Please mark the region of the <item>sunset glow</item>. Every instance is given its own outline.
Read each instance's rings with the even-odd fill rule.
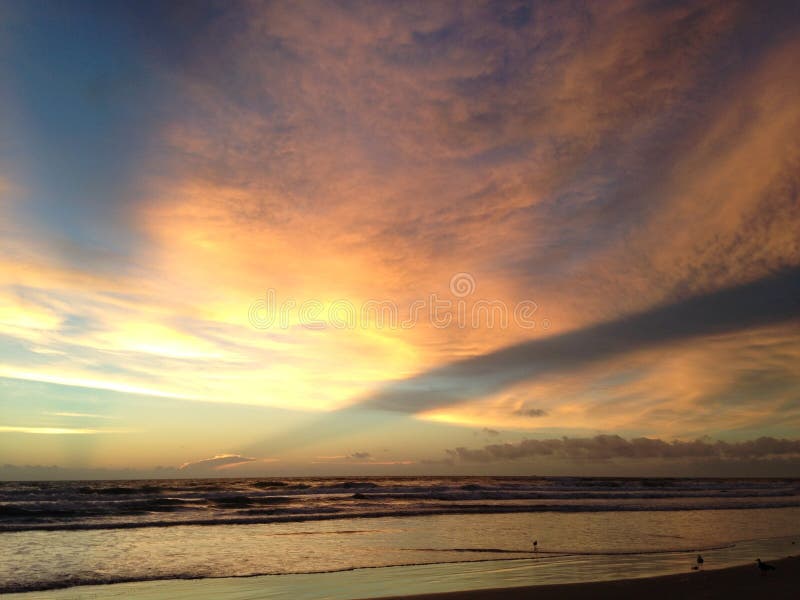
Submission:
[[[590,473],[715,474],[721,462],[734,475],[800,473],[800,108],[800,19],[789,3],[614,3],[338,3],[332,2],[96,3],[86,11],[65,3],[9,2],[0,7],[0,442],[4,478],[32,478],[53,465],[62,478],[202,474],[213,476],[291,474]],[[583,455],[523,451],[535,440],[610,439],[731,444],[708,455],[672,452]],[[743,451],[760,437],[777,443]]]

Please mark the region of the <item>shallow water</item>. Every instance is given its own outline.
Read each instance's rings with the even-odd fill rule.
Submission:
[[[470,514],[396,517],[326,521],[206,526],[6,532],[0,535],[0,590],[7,592],[92,583],[199,577],[222,577],[267,574],[305,573],[429,563],[498,562],[502,570],[515,569],[513,559],[523,559],[523,572],[529,570],[532,557],[563,579],[576,565],[618,575],[619,564],[629,573],[632,565],[641,565],[648,574],[656,563],[662,568],[680,554],[662,554],[681,551],[728,552],[724,556],[735,556],[736,542],[796,535],[800,540],[800,508],[564,513]],[[531,539],[538,538],[540,550],[535,556],[531,551]],[[643,561],[638,553],[657,553]]]
[[[149,581],[145,582],[82,586],[65,589],[4,595],[11,600],[113,600],[135,596],[141,600],[215,600],[219,598],[237,598],[243,600],[272,600],[282,598],[297,600],[348,600],[354,598],[377,598],[388,595],[405,595],[463,590],[610,580],[653,576],[688,572],[694,564],[696,553],[677,553],[531,556],[524,559],[517,559],[357,569],[349,571],[313,574],[271,575],[255,577]],[[713,569],[751,563],[754,577],[758,577],[756,566],[752,562],[754,555],[768,560],[797,552],[794,538],[743,541],[717,550],[704,551],[705,569]]]

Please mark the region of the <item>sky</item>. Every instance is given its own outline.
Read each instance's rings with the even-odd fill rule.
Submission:
[[[456,474],[665,476],[800,476],[800,6],[797,2],[678,1],[538,2],[158,2],[5,0],[0,12],[0,479],[239,476]]]

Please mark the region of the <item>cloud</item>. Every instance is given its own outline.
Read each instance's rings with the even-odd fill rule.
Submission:
[[[385,464],[393,464],[391,463],[377,463],[369,452],[359,451],[344,455],[338,455],[316,456],[317,461],[312,464],[341,464],[356,463]]]
[[[367,452],[355,452],[347,456],[348,459],[357,460],[371,460],[371,454]]]
[[[19,426],[0,426],[0,433],[18,433],[38,435],[84,435],[115,434],[130,433],[133,431],[129,429],[84,428],[62,427]]]
[[[571,332],[522,343],[479,356],[455,362],[389,385],[367,399],[361,406],[378,409],[415,413],[474,399],[496,392],[518,382],[549,374],[573,370],[598,361],[667,344],[796,320],[800,310],[800,267],[794,267],[753,282],[682,300],[609,322],[597,324]]]
[[[543,409],[537,408],[519,408],[513,411],[513,414],[517,416],[532,417],[540,417],[547,416],[547,411]]]
[[[591,438],[526,439],[518,443],[492,444],[479,449],[461,447],[445,451],[452,460],[470,463],[481,463],[543,458],[552,459],[585,460],[640,459],[698,459],[743,460],[800,457],[800,440],[778,439],[766,437],[740,442],[731,442],[702,440],[669,442],[644,437],[627,440],[617,435],[599,435]]]
[[[496,430],[488,428],[489,427],[483,427],[482,432],[490,436],[496,436],[500,435],[500,432]]]
[[[106,415],[94,413],[75,412],[57,411],[52,412],[45,412],[44,414],[52,416],[58,416],[76,418],[93,418],[110,419],[114,419],[115,417],[110,415]]]
[[[193,470],[211,470],[215,471],[235,467],[249,463],[253,463],[259,459],[243,456],[236,454],[223,454],[209,458],[182,464],[179,468],[180,471]]]
[[[35,64],[19,73],[60,72],[76,86],[66,90],[26,76],[19,80],[19,107],[4,103],[2,119],[29,164],[11,159],[0,186],[0,376],[158,396],[328,411],[367,399],[365,406],[416,415],[447,406],[450,423],[464,423],[478,404],[515,386],[538,385],[523,407],[505,401],[468,423],[469,427],[566,426],[602,432],[727,427],[796,427],[800,421],[796,388],[797,331],[784,310],[797,291],[790,285],[756,289],[770,274],[799,265],[800,81],[796,76],[798,18],[793,3],[669,2],[643,4],[612,0],[601,4],[527,3],[227,3],[212,10],[127,10],[62,22],[25,9],[6,64]],[[388,299],[407,307],[422,291],[444,291],[455,272],[474,272],[480,297],[507,303],[535,299],[552,329],[437,328],[423,322],[408,330],[309,331],[300,326],[295,311],[286,330],[254,331],[247,321],[248,306],[270,286],[285,300]],[[62,35],[86,26],[109,32],[84,46],[94,55],[114,57],[120,73],[65,63],[87,36]],[[785,326],[791,339],[776,344],[771,328]],[[124,152],[107,152],[136,132]],[[59,40],[57,53],[40,40]]]
[[[800,375],[795,366],[800,359],[800,322],[794,321],[759,328],[673,342],[604,359],[572,369],[545,373],[514,383],[510,387],[484,397],[422,413],[424,419],[456,421],[468,426],[487,424],[497,428],[549,430],[559,435],[585,435],[599,430],[672,439],[707,435],[726,438],[727,432],[736,437],[791,436],[800,424],[800,402],[797,396]],[[544,410],[548,414],[533,418],[515,413],[526,406]]]
[[[232,3],[220,11],[147,11],[135,17],[136,27],[147,25],[150,66],[178,99],[181,111],[150,111],[173,119],[148,130],[166,156],[154,181],[147,161],[130,160],[147,190],[128,222],[148,243],[131,249],[142,272],[120,270],[113,256],[104,270],[64,266],[44,235],[27,235],[13,253],[7,281],[59,299],[57,307],[25,304],[29,320],[52,325],[45,346],[81,358],[32,367],[27,356],[8,376],[40,378],[206,399],[233,397],[249,403],[284,397],[286,405],[328,409],[346,404],[381,382],[498,347],[496,331],[438,331],[422,324],[410,331],[312,335],[305,331],[254,333],[245,322],[247,307],[268,280],[285,297],[411,300],[416,290],[443,287],[454,271],[476,270],[481,292],[508,301],[532,296],[553,314],[559,332],[666,302],[675,289],[712,288],[739,276],[726,257],[734,252],[751,279],[797,256],[791,202],[775,188],[768,203],[765,190],[793,183],[781,165],[791,160],[798,102],[790,69],[794,52],[775,35],[793,24],[789,9],[777,5],[753,18],[754,9],[723,2],[640,7],[613,1],[603,7],[527,4],[517,11],[488,2],[410,10],[390,5],[359,7],[322,2],[300,7]],[[344,377],[330,349],[359,358]],[[51,285],[71,277],[85,283],[81,291]],[[68,328],[70,306],[87,321],[81,328]],[[38,270],[30,268],[31,249],[44,245]],[[502,340],[519,341],[532,332],[507,330]],[[746,39],[748,61],[730,51]],[[99,377],[97,365],[110,363],[119,371]],[[24,194],[15,194],[7,205],[26,207]],[[210,361],[225,378],[204,377]],[[107,196],[128,206],[126,190]],[[308,377],[280,378],[288,370],[304,371]],[[121,305],[100,291],[129,296]],[[147,97],[138,106],[169,99]],[[131,48],[110,48],[125,56]]]

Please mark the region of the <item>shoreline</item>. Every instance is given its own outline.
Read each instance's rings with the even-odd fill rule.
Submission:
[[[800,588],[800,555],[770,561],[777,569],[763,575],[755,564],[713,569],[661,576],[578,583],[524,586],[396,596],[383,596],[379,600],[491,600],[497,598],[504,600],[528,600],[534,596],[538,600],[562,599],[589,600],[600,598],[639,598],[646,597],[651,600],[680,598],[682,600],[748,597],[768,597],[772,599],[796,599]],[[373,597],[358,600],[378,600]]]
[[[535,570],[526,570],[525,559],[508,559],[508,567],[496,564],[504,561],[476,561],[495,563],[491,568],[492,580],[487,580],[467,563],[457,563],[461,568],[453,570],[453,564],[379,567],[322,573],[147,580],[74,586],[45,590],[3,593],[10,600],[116,600],[123,597],[132,597],[144,600],[170,600],[174,599],[211,600],[228,597],[267,600],[290,597],[307,600],[323,597],[333,600],[487,600],[494,598],[513,600],[530,597],[591,599],[598,598],[638,598],[646,594],[657,600],[661,598],[672,600],[679,594],[683,600],[738,597],[745,592],[772,598],[795,598],[800,587],[800,557],[793,546],[784,546],[783,554],[765,554],[766,547],[750,547],[740,554],[736,563],[708,562],[713,553],[706,553],[706,568],[701,571],[689,570],[696,554],[689,552],[680,554],[682,569],[649,574],[635,558],[647,555],[621,555],[614,562],[618,577],[595,573],[595,579],[570,578],[560,581],[542,575],[535,564],[526,563]],[[762,575],[751,556],[765,556],[778,570]],[[581,564],[573,562],[566,566],[580,569]],[[584,560],[589,557],[574,556],[573,560]],[[430,585],[437,580],[445,585]]]

